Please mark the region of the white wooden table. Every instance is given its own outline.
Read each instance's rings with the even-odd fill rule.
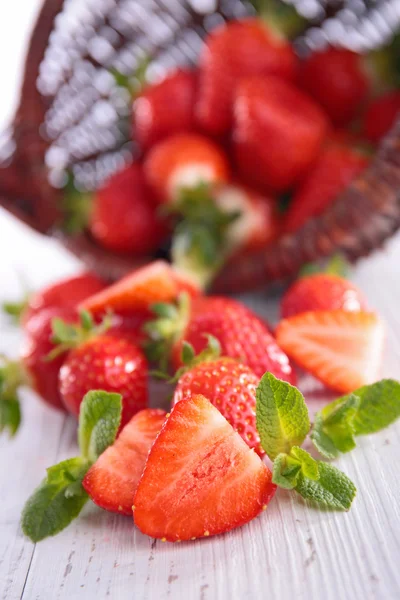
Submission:
[[[73,420],[48,408],[30,391],[23,395],[23,424],[17,437],[11,441],[4,436],[0,440],[0,595],[2,600],[84,600],[91,599],[212,600],[216,599],[341,600],[398,600],[400,596],[400,424],[374,436],[359,440],[359,448],[336,463],[356,482],[359,492],[352,509],[348,514],[317,511],[281,489],[266,512],[249,524],[226,535],[182,544],[164,544],[142,535],[129,518],[109,514],[89,504],[79,518],[58,536],[34,545],[23,537],[19,524],[20,512],[25,500],[44,475],[45,467],[76,453],[75,426]],[[0,212],[0,300],[21,294],[21,277],[33,288],[75,271],[80,265],[53,242],[40,238]],[[400,367],[400,236],[383,251],[361,263],[353,273],[353,278],[388,323],[387,351],[384,367],[384,376],[399,377]],[[0,351],[16,356],[21,339],[19,333],[2,318],[0,325]],[[263,315],[274,318],[278,302],[259,293],[245,299]],[[301,383],[313,408],[328,398],[310,379]]]

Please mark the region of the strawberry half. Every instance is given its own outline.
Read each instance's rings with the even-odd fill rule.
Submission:
[[[302,63],[299,80],[304,88],[308,91],[326,111],[335,125],[346,125],[357,113],[369,90],[369,82],[363,64],[363,57],[347,49],[332,47],[320,52],[314,52]]]
[[[372,101],[368,107],[364,116],[362,127],[363,133],[367,139],[373,143],[377,143],[389,132],[400,112],[400,90],[395,90],[381,96]]]
[[[143,149],[149,149],[152,145],[169,136],[184,131],[190,131],[194,129],[194,109],[197,77],[195,72],[179,69],[165,77],[162,81],[146,87],[134,102],[133,107],[133,124],[134,128],[133,135],[136,140]]]
[[[225,153],[211,140],[198,134],[179,134],[165,140],[153,147],[146,157],[144,164],[144,170],[147,181],[154,191],[158,199],[162,202],[177,202],[182,190],[195,188],[202,184],[213,185],[224,183],[228,180],[230,168]]]
[[[290,83],[275,77],[252,77],[241,81],[236,88],[234,107],[234,120],[233,133],[234,151],[237,165],[243,177],[249,182],[267,189],[283,191],[291,187],[307,170],[316,158],[328,130],[328,121],[322,109],[307,95]]]
[[[89,226],[90,232],[98,243],[105,248],[115,252],[143,255],[156,250],[161,244],[167,233],[166,223],[158,216],[154,200],[145,183],[141,167],[137,164],[132,164],[112,176],[103,187],[96,192],[93,198],[93,203]]]
[[[380,319],[374,313],[358,312],[348,312],[340,310],[334,311],[319,311],[303,313],[284,320],[277,327],[276,334],[278,343],[298,364],[317,378],[327,386],[341,393],[349,393],[360,387],[374,382],[378,379],[381,366],[384,341],[384,327]]]
[[[136,414],[125,426],[112,446],[108,447],[86,474],[82,483],[93,502],[105,510],[122,514],[131,515],[134,495],[150,449],[165,419],[165,411],[157,409],[144,409]]]
[[[249,448],[216,408],[203,396],[197,395],[178,402],[163,426],[151,449],[134,498],[134,519],[137,526],[142,532],[152,537],[174,542],[224,533],[253,519],[265,508],[274,495],[275,487],[271,482],[271,473],[256,454]]]
[[[151,263],[134,271],[122,279],[107,288],[103,291],[88,298],[79,306],[79,310],[87,310],[96,314],[103,313],[110,309],[118,313],[126,313],[147,310],[155,302],[170,302],[175,300],[181,292],[185,291],[191,295],[197,295],[200,291],[192,281],[182,275],[165,261],[159,260]]]
[[[349,281],[342,277],[328,273],[319,273],[313,275],[302,277],[293,284],[287,291],[283,297],[281,303],[281,312],[282,318],[287,318],[301,313],[310,311],[341,310],[355,312],[367,309],[367,303],[365,298],[361,291]]]
[[[317,161],[296,190],[284,219],[283,227],[285,232],[293,232],[299,229],[311,218],[316,217],[324,212],[327,207],[334,202],[338,195],[368,166],[369,158],[365,155],[348,146],[337,144],[332,144],[324,149],[320,154]]]
[[[294,79],[297,67],[297,60],[294,52],[289,42],[281,35],[260,19],[252,18],[226,24],[215,29],[206,40],[206,44],[200,58],[199,86],[198,99],[196,106],[196,117],[201,127],[208,133],[212,135],[220,135],[225,133],[229,130],[232,120],[232,109],[234,93],[237,84],[244,77],[255,75],[277,75],[282,78],[289,79]]]

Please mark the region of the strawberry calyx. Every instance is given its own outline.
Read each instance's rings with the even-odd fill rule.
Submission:
[[[238,211],[224,211],[217,204],[210,187],[204,183],[192,188],[182,188],[177,200],[170,208],[171,212],[178,216],[178,222],[174,232],[171,251],[172,261],[178,268],[195,276],[200,286],[205,289],[230,254],[229,241],[229,228],[242,214]]]
[[[91,216],[93,203],[93,194],[87,191],[79,190],[76,186],[72,172],[68,172],[66,184],[63,189],[62,208],[63,216],[61,226],[66,233],[73,234],[79,234],[85,229],[89,222]]]
[[[322,274],[333,275],[344,278],[348,275],[349,268],[349,264],[342,254],[337,253],[333,255],[324,263],[307,263],[300,269],[298,277],[301,278],[317,274]]]
[[[18,395],[19,388],[24,385],[29,385],[30,381],[27,372],[19,361],[9,359],[3,355],[0,355],[0,433],[8,429],[10,436],[14,436],[18,429],[21,421],[21,413]]]
[[[144,345],[145,352],[149,360],[158,364],[159,368],[159,373],[167,373],[170,354],[175,343],[179,341],[182,337],[189,321],[191,309],[191,302],[190,297],[186,292],[182,292],[175,303],[156,303],[151,306],[151,310],[155,313],[155,319],[146,323],[143,328],[148,337]]]
[[[259,18],[267,24],[269,29],[278,37],[282,39],[295,37],[304,31],[307,25],[307,20],[299,14],[294,6],[289,4],[284,3],[279,0],[250,0]]]
[[[52,341],[56,347],[47,355],[46,360],[50,361],[66,351],[74,349],[90,340],[107,332],[112,324],[112,315],[109,311],[104,317],[100,324],[95,323],[90,312],[83,310],[79,313],[80,324],[74,324],[68,323],[58,317],[52,320]]]
[[[11,302],[3,302],[2,307],[3,312],[9,316],[16,325],[20,323],[22,316],[29,304],[29,295],[27,295],[19,301]]]

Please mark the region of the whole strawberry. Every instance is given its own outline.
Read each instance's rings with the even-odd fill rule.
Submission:
[[[321,214],[351,182],[368,166],[369,158],[361,152],[343,144],[337,144],[333,143],[322,150],[316,162],[304,178],[294,194],[287,212],[284,218],[283,228],[285,232],[293,232],[301,228],[308,220]]]
[[[152,341],[148,344],[149,358],[163,361],[162,367],[169,361],[175,371],[182,366],[182,347],[184,341],[189,342],[197,355],[207,347],[207,336],[211,335],[219,341],[222,355],[238,360],[252,369],[256,376],[261,377],[267,370],[279,378],[293,383],[297,379],[287,356],[279,347],[267,325],[243,304],[230,298],[213,296],[196,298],[191,301],[186,295],[182,295],[177,306],[160,304],[154,305],[153,309],[159,318],[145,326]]]
[[[225,24],[215,29],[207,39],[200,58],[198,98],[196,106],[196,117],[201,127],[208,133],[212,135],[220,135],[228,132],[232,122],[232,108],[235,89],[240,80],[246,77],[254,75],[275,75],[285,79],[294,79],[297,67],[297,60],[290,44],[282,35],[273,29],[260,19],[251,18]]]
[[[250,447],[255,449],[258,454],[264,454],[256,427],[255,418],[256,388],[259,382],[259,378],[250,368],[234,359],[220,356],[220,345],[216,339],[209,335],[209,345],[203,352],[196,356],[190,344],[185,343],[182,358],[184,365],[177,373],[178,379],[172,401],[173,405],[185,398],[189,398],[196,394],[203,394],[215,406]]]
[[[335,125],[346,125],[355,117],[369,90],[369,82],[363,64],[363,57],[347,49],[333,47],[322,51],[314,53],[302,63],[299,80],[304,89],[324,108]]]
[[[91,233],[98,243],[105,248],[117,252],[130,253],[141,255],[154,251],[161,243],[167,232],[166,225],[157,214],[156,208],[151,194],[144,181],[141,168],[138,164],[132,164],[121,171],[112,176],[109,180],[94,196],[89,226]]]
[[[366,138],[373,143],[378,143],[391,129],[400,113],[400,90],[396,90],[387,93],[373,100],[368,107],[363,118],[362,130]]]
[[[122,411],[121,428],[140,410],[146,408],[148,401],[147,378],[147,362],[141,350],[127,339],[106,331],[109,325],[106,318],[101,325],[95,326],[89,313],[82,312],[80,316],[81,322],[79,326],[69,326],[59,319],[53,320],[53,328],[54,340],[59,344],[54,354],[58,351],[70,350],[59,372],[59,389],[61,398],[68,411],[78,416],[81,402],[87,392],[94,389],[101,389],[108,392],[119,392],[122,396]]]
[[[308,96],[289,82],[271,76],[247,78],[238,83],[235,94],[233,134],[234,152],[238,169],[245,180],[268,190],[283,191],[291,188],[306,172],[315,160],[328,130],[328,121],[322,109]]]
[[[152,85],[147,85],[135,101],[133,105],[133,137],[143,149],[147,150],[156,143],[173,134],[194,129],[194,108],[197,76],[195,72],[179,69],[167,76],[161,81]]]

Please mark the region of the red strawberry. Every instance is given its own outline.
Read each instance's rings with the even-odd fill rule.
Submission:
[[[62,318],[64,322],[74,324],[77,320],[77,314],[72,308],[66,307],[58,307],[54,306],[43,310],[30,318],[28,324],[28,334],[21,353],[21,362],[28,375],[28,382],[42,398],[45,402],[59,409],[65,410],[59,391],[58,382],[59,371],[65,359],[66,353],[61,353],[51,361],[47,360],[48,355],[56,347],[52,341],[52,322],[54,318]]]
[[[108,511],[131,515],[134,495],[150,449],[165,419],[165,411],[157,409],[144,409],[136,414],[125,426],[112,446],[108,447],[86,474],[83,480],[83,486],[93,501],[99,506]]]
[[[142,532],[153,537],[174,542],[223,533],[246,523],[258,515],[267,505],[273,496],[276,488],[271,482],[271,473],[256,454],[248,447],[215,407],[203,396],[197,395],[178,402],[163,426],[151,449],[134,498],[134,519],[137,526]]]
[[[243,176],[249,181],[268,189],[282,191],[291,187],[307,170],[316,158],[328,129],[328,121],[323,112],[313,100],[289,83],[274,77],[254,77],[242,81],[237,87],[234,105],[234,126],[233,131],[234,149],[237,165]]]
[[[279,223],[275,199],[269,196],[263,195],[247,186],[236,184],[230,184],[217,189],[214,195],[217,206],[223,211],[232,213],[236,211],[241,215],[229,226],[226,243],[229,248],[234,251],[257,250],[264,247],[279,235]]]
[[[197,394],[205,395],[210,402],[214,405],[241,436],[248,446],[254,449],[260,455],[264,454],[256,428],[255,419],[256,388],[259,382],[259,377],[247,366],[240,363],[235,359],[223,357],[219,358],[212,355],[207,359],[206,355],[201,363],[201,356],[195,357],[193,366],[188,365],[187,370],[179,378],[173,397],[173,404]]]
[[[41,311],[45,309],[57,307],[62,308],[75,308],[77,304],[93,294],[97,293],[106,287],[106,283],[92,273],[83,273],[75,276],[60,280],[30,295],[28,299],[20,303],[7,303],[4,307],[6,311],[20,318],[23,326],[29,332],[29,320]]]
[[[369,90],[368,79],[363,66],[363,58],[359,55],[344,48],[329,48],[321,52],[314,53],[302,63],[300,74],[300,80],[302,85],[319,103],[326,111],[335,125],[346,125],[357,113]]]
[[[342,310],[352,312],[357,312],[367,309],[367,305],[366,300],[360,290],[345,278],[335,275],[327,273],[320,273],[303,277],[299,279],[288,289],[283,298],[281,304],[281,312],[282,318],[287,318],[301,313],[310,311],[333,310]]]
[[[125,313],[141,311],[149,309],[152,304],[158,302],[170,302],[176,299],[181,292],[185,291],[192,295],[196,295],[200,292],[193,282],[183,276],[166,262],[158,260],[134,271],[119,281],[108,287],[104,291],[94,295],[82,302],[79,308],[83,310],[87,310],[96,314],[101,314],[110,309],[118,313]]]
[[[295,193],[285,217],[283,226],[285,232],[293,232],[299,229],[311,218],[320,215],[336,198],[367,166],[369,162],[369,158],[361,153],[349,147],[337,144],[333,144],[324,149],[313,167],[305,177]]]
[[[182,189],[190,189],[195,188],[202,184],[218,184],[227,182],[229,174],[229,167],[227,159],[222,150],[212,141],[200,135],[194,134],[178,134],[163,141],[152,148],[145,159],[144,170],[148,182],[155,192],[160,201],[176,201]]]
[[[235,22],[231,22],[215,29],[208,38],[200,59],[199,88],[196,115],[199,123],[210,135],[218,135],[226,133],[230,129],[232,118],[232,107],[235,88],[239,81],[245,77],[256,75],[275,75],[287,79],[294,79],[297,67],[297,61],[291,45],[285,38],[262,21],[254,18]]]
[[[147,149],[164,138],[176,133],[194,130],[194,108],[197,76],[195,72],[180,69],[166,76],[162,81],[146,87],[133,104],[134,137],[143,149]]]
[[[278,343],[299,365],[316,377],[327,386],[341,393],[349,393],[360,387],[374,382],[378,379],[381,365],[384,340],[384,328],[382,322],[375,314],[363,312],[348,312],[341,310],[327,311],[306,312],[284,320],[279,324],[276,333]]]
[[[202,352],[207,344],[207,334],[216,338],[220,342],[222,355],[239,360],[250,367],[259,378],[268,370],[279,378],[295,384],[295,374],[285,353],[280,349],[266,324],[244,305],[230,298],[208,296],[195,298],[191,303],[186,296],[181,298],[178,309],[174,307],[154,307],[161,319],[148,324],[147,330],[152,338],[156,340],[154,345],[150,344],[150,352],[154,352],[154,358],[161,355],[164,359],[169,356],[175,372],[182,364],[182,345],[184,341],[192,345],[196,354]]]
[[[368,140],[374,143],[378,143],[389,131],[394,124],[398,115],[400,115],[400,91],[396,90],[387,93],[372,101],[365,114],[363,120],[363,133]]]
[[[157,215],[156,207],[150,193],[145,184],[141,169],[136,163],[113,175],[102,188],[97,191],[93,199],[93,207],[90,222],[90,231],[98,243],[109,250],[142,255],[154,251],[161,243],[166,234],[166,225]]]

